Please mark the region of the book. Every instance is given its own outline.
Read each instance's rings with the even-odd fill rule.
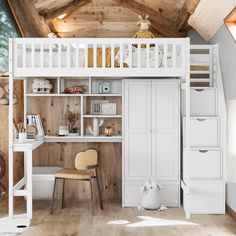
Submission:
[[[27,125],[32,125],[36,127],[37,129],[37,136],[44,136],[45,134],[41,119],[40,115],[34,114],[28,114],[27,117]]]

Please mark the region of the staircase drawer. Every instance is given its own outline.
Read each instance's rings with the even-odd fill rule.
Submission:
[[[190,178],[195,179],[218,179],[222,178],[222,160],[221,151],[219,150],[214,150],[201,149],[197,150],[190,150],[190,154],[189,163],[190,171],[189,169]],[[184,158],[184,167],[185,165],[187,156],[185,153]]]
[[[196,89],[191,88],[190,93],[190,112],[191,116],[217,116],[216,89],[214,88],[194,88]],[[183,104],[183,112],[185,116],[185,101]],[[185,100],[185,92],[184,94],[184,102]]]
[[[195,147],[203,146],[204,147],[215,147],[219,146],[219,122],[217,117],[210,117],[204,118],[198,117],[200,118],[191,117],[190,120],[190,146]],[[185,128],[186,118],[184,118],[184,143],[185,145]]]
[[[201,181],[190,181],[190,200],[189,204],[190,208],[190,214],[224,214],[225,212],[225,185],[224,181],[207,181],[203,180]],[[184,193],[184,206],[185,208],[186,198],[186,193]]]

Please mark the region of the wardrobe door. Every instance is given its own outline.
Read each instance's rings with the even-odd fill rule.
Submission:
[[[125,81],[124,112],[124,146],[125,176],[125,180],[143,180],[150,175],[151,171],[151,108],[151,82],[137,81]]]
[[[176,81],[171,82],[167,81],[165,82],[161,81],[159,82],[152,82],[152,175],[158,180],[178,180],[179,178],[179,136],[179,94],[179,83]]]

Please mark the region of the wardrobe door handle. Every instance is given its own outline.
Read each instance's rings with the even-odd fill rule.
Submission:
[[[207,120],[204,118],[196,118],[198,119],[196,120],[201,122]]]
[[[195,91],[200,92],[204,91],[206,89],[195,89]]]
[[[197,150],[201,153],[207,153],[209,151],[207,150]]]

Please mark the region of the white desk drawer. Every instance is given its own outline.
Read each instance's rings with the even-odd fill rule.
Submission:
[[[225,212],[225,185],[224,181],[190,181],[190,213],[193,214],[224,214]],[[186,196],[184,193],[184,203],[185,201]]]
[[[190,178],[195,179],[220,179],[222,176],[222,164],[221,151],[219,150],[214,150],[201,149],[197,150],[190,150],[190,156],[189,161],[190,171],[189,169]],[[185,153],[184,158],[184,167],[185,165],[187,156]]]
[[[219,146],[219,131],[218,118],[216,117],[209,117],[205,118],[199,117],[200,118],[191,117],[190,120],[190,146],[195,147],[201,146],[208,147],[215,147]],[[184,118],[184,144],[185,146],[185,128],[186,118]]]
[[[214,88],[197,88],[195,89],[191,88],[190,93],[190,112],[191,116],[217,116],[217,108],[216,103],[217,105],[216,98],[216,89]],[[183,113],[185,116],[185,103],[184,101],[183,103]],[[183,89],[184,100],[185,101],[185,94]]]

